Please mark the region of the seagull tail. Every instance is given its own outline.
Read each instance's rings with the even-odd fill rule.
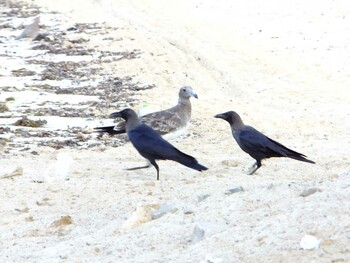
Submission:
[[[111,135],[122,134],[126,133],[125,129],[116,130],[115,127],[116,126],[105,126],[103,127],[96,127],[94,128],[94,132],[105,133],[107,133]]]

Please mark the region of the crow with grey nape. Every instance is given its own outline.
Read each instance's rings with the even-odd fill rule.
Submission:
[[[123,118],[125,122],[126,131],[129,139],[140,155],[149,160],[150,163],[154,166],[157,171],[157,180],[159,180],[159,167],[156,162],[156,160],[172,160],[190,168],[200,171],[207,170],[208,168],[198,163],[196,159],[191,156],[184,153],[177,149],[172,145],[161,137],[161,135],[149,126],[141,123],[136,113],[131,109],[125,109],[119,112],[115,113],[114,112],[114,116]]]
[[[248,174],[251,175],[258,169],[261,167],[261,161],[268,158],[275,157],[288,157],[296,160],[310,163],[314,164],[315,162],[305,158],[307,157],[302,154],[292,150],[277,142],[269,138],[257,130],[250,126],[244,124],[241,118],[236,112],[232,111],[225,112],[227,113],[218,114],[213,117],[220,118],[226,120],[230,124],[233,137],[242,150],[249,154],[250,156],[256,160],[256,161],[251,168]]]

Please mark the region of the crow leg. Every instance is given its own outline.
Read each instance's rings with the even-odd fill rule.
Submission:
[[[135,167],[129,168],[125,169],[129,171],[135,170],[149,168],[151,165],[149,161],[147,164],[148,165]]]
[[[261,166],[261,161],[259,160],[257,160],[251,167],[248,172],[248,175],[251,175],[255,173]]]
[[[156,168],[157,172],[157,180],[159,180],[159,167],[156,163],[155,160],[150,160],[150,163]]]
[[[148,165],[135,167],[129,168],[125,169],[129,171],[135,170],[149,168],[150,167],[149,163]]]

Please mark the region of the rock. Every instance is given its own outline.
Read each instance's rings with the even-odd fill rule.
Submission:
[[[150,221],[152,220],[153,211],[159,207],[158,205],[144,205],[136,208],[136,210],[129,219],[126,220],[122,227],[124,229],[128,229],[133,228],[140,225]]]
[[[166,204],[164,205],[163,205],[156,211],[152,214],[152,219],[157,219],[161,217],[167,213],[172,213],[177,211],[179,209],[172,204]]]
[[[198,203],[199,202],[200,202],[204,200],[210,196],[210,194],[204,193],[200,194],[197,196]]]
[[[311,250],[319,248],[321,240],[318,240],[315,236],[309,235],[305,235],[300,242],[300,248],[306,250]]]
[[[233,187],[225,191],[225,195],[230,195],[234,193],[241,192],[239,191],[243,191],[245,190],[241,187],[243,186],[233,186]]]
[[[57,220],[54,221],[51,225],[51,227],[57,227],[65,225],[69,225],[73,223],[71,216],[67,215],[68,216],[61,216],[61,218]]]
[[[200,223],[196,223],[190,240],[193,244],[194,243],[198,242],[209,236],[222,230],[223,228],[218,225],[208,222],[198,222]]]
[[[308,189],[303,191],[300,195],[300,196],[305,197],[306,197],[313,194],[317,192],[321,192],[321,189],[317,188],[310,188]]]
[[[198,242],[204,239],[205,235],[205,231],[206,227],[204,225],[200,224],[197,223],[194,228],[191,239],[191,242],[194,243]]]
[[[193,214],[195,213],[194,209],[191,207],[184,207],[183,209],[183,213],[186,215]]]

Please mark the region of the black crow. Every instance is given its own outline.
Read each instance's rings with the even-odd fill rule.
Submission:
[[[194,92],[190,86],[185,86],[180,88],[179,95],[178,104],[171,108],[164,110],[152,113],[147,114],[141,117],[140,118],[141,122],[148,125],[157,131],[162,135],[167,135],[167,137],[175,137],[187,128],[191,117],[191,108],[190,97],[198,98],[197,94]],[[112,126],[98,127],[94,128],[96,132],[106,132],[112,135],[115,134],[121,134],[126,133],[125,123],[124,121]],[[116,117],[116,113],[112,113],[110,117]]]
[[[255,171],[261,167],[261,160],[272,157],[288,157],[300,161],[311,163],[316,163],[312,161],[305,158],[306,156],[302,154],[292,150],[277,142],[269,138],[257,130],[250,126],[244,124],[241,118],[236,112],[232,111],[228,111],[228,112],[216,115],[213,117],[220,118],[225,120],[230,124],[233,137],[242,150],[249,154],[250,156],[256,160],[256,161],[249,172],[249,175],[253,174]]]
[[[131,109],[124,109],[124,110],[114,113],[114,117],[120,117],[124,119],[126,124],[125,125],[126,131],[130,141],[136,149],[144,158],[148,159],[151,164],[156,168],[157,172],[157,180],[159,180],[159,168],[155,160],[172,160],[177,162],[190,168],[200,171],[209,169],[208,168],[198,163],[198,162],[195,158],[180,151],[168,142],[162,138],[160,134],[149,126],[145,124],[141,123],[136,113]]]

